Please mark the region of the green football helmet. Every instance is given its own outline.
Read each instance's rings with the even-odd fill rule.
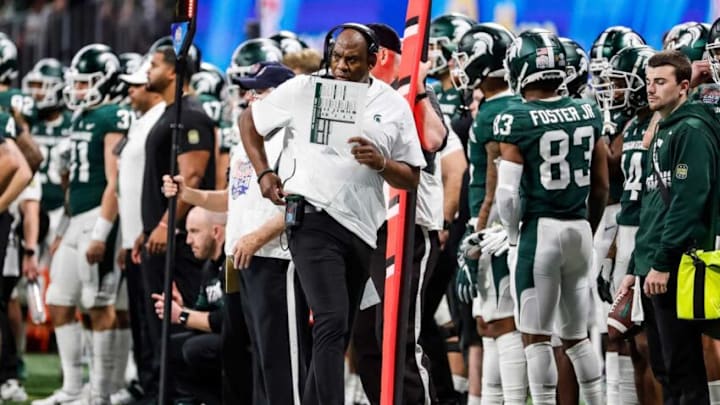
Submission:
[[[534,30],[521,33],[509,47],[504,61],[507,74],[507,80],[512,90],[517,94],[522,94],[522,90],[529,84],[541,81],[556,81],[559,88],[566,77],[566,57],[564,48],[557,36],[549,31]]]
[[[448,72],[448,61],[452,58],[452,53],[456,50],[457,44],[464,34],[474,26],[477,22],[464,15],[457,13],[452,13],[440,16],[431,21],[429,32],[429,38],[428,57],[431,63],[428,75],[432,77],[436,77],[444,73]]]
[[[268,38],[276,42],[284,55],[291,53],[299,52],[303,50],[308,48],[308,45],[298,37],[294,32],[283,30]]]
[[[0,37],[0,83],[8,83],[17,77],[18,73],[18,57],[17,48],[13,41],[6,35],[3,33]]]
[[[257,64],[264,61],[273,62],[281,62],[283,57],[282,51],[279,45],[271,39],[259,38],[245,41],[238,46],[233,53],[230,65],[227,70],[227,75],[230,82],[236,85],[238,79],[251,73],[256,69]]]
[[[475,89],[485,78],[492,77],[505,78],[505,71],[503,62],[507,50],[515,39],[515,35],[503,26],[493,23],[481,23],[473,27],[462,36],[458,43],[457,50],[451,55],[455,64],[454,71],[451,77],[456,89]]]
[[[601,75],[601,83],[595,86],[595,93],[599,106],[603,111],[626,110],[636,111],[648,105],[646,90],[646,69],[648,61],[655,53],[654,49],[645,45],[624,48],[610,60],[608,68]]]
[[[223,73],[216,66],[209,63],[203,62],[201,65],[201,71],[193,75],[190,81],[190,86],[196,95],[204,94],[213,96],[218,100],[222,100],[226,82]]]
[[[705,56],[708,35],[708,31],[703,24],[695,22],[688,22],[677,25],[671,29],[665,39],[663,49],[670,50],[678,50],[685,54],[691,61],[695,61],[702,60]]]
[[[720,17],[712,24],[707,37],[706,52],[706,57],[710,65],[711,74],[714,82],[720,85]]]
[[[621,26],[612,26],[601,32],[593,43],[590,53],[590,71],[593,80],[599,79],[602,72],[608,67],[610,59],[622,49],[631,46],[646,45],[645,41],[638,33],[627,27]]]
[[[564,89],[569,97],[574,98],[580,98],[586,89],[589,77],[589,63],[587,55],[582,47],[574,40],[562,37],[559,39],[565,51],[567,67],[566,68],[567,76],[564,83]]]
[[[120,70],[119,74],[131,74],[138,70],[143,62],[143,58],[140,54],[132,52],[126,52],[117,56],[120,63]],[[116,84],[111,91],[111,99],[116,102],[127,104],[127,100],[129,87],[127,83],[118,79]]]
[[[120,72],[120,63],[117,57],[109,46],[101,44],[91,44],[80,49],[73,58],[70,67],[66,73],[66,87],[63,92],[66,105],[73,110],[96,106],[109,100],[113,89],[116,85],[118,76]]]
[[[27,74],[22,78],[22,91],[27,94],[33,97],[36,106],[39,111],[43,111],[57,109],[63,107],[63,95],[65,68],[57,59],[49,58],[45,58],[39,60]]]

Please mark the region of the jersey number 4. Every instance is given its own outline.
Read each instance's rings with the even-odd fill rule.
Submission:
[[[543,161],[539,167],[541,183],[546,190],[562,190],[567,188],[571,181],[571,169],[574,182],[579,187],[587,187],[590,183],[590,163],[594,145],[593,140],[594,130],[592,126],[583,126],[575,129],[572,135],[573,146],[584,147],[583,155],[584,163],[581,168],[572,168],[568,158],[570,150],[570,136],[565,130],[554,130],[545,132],[540,138],[539,151]],[[554,143],[557,147],[553,148]]]
[[[627,154],[622,155],[621,167],[623,171],[625,179],[624,186],[624,190],[630,193],[629,196],[630,201],[638,201],[640,191],[642,191],[642,162],[643,152],[635,152],[630,155],[630,160],[628,165],[626,165],[626,160]]]

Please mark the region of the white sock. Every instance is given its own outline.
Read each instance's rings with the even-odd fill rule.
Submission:
[[[607,390],[607,405],[619,405],[619,388],[620,380],[619,357],[617,352],[611,352],[607,351],[605,358],[605,367]]]
[[[112,379],[112,393],[116,392],[125,387],[125,377],[128,361],[132,337],[130,329],[114,329],[113,331],[115,335],[114,340]]]
[[[115,335],[114,330],[106,330],[104,331],[92,331],[93,355],[92,359],[93,367],[93,372],[90,376],[90,381],[93,398],[108,399],[112,392],[112,384],[114,353],[114,339]]]
[[[639,401],[636,390],[634,367],[630,356],[619,355],[619,372],[620,380],[619,385],[620,401],[622,405],[639,405]]]
[[[62,367],[63,377],[63,391],[72,394],[79,394],[82,389],[82,379],[83,377],[81,359],[81,339],[82,333],[80,324],[77,322],[73,322],[55,328],[55,334]]]
[[[498,349],[495,339],[491,338],[483,337],[483,353],[482,376],[482,386],[481,405],[503,405],[502,385],[499,362]]]
[[[708,382],[709,393],[710,401],[711,405],[720,405],[720,380],[714,380],[716,381],[712,381]]]
[[[481,397],[475,396],[476,395],[471,395],[469,394],[468,396],[467,405],[482,405],[482,401]]]
[[[495,339],[499,355],[499,366],[501,377],[504,402],[506,405],[526,404],[528,383],[527,378],[527,364],[522,341],[522,336],[519,332],[515,331],[503,335]]]
[[[602,371],[600,365],[599,359],[589,339],[585,339],[565,351],[573,365],[580,388],[586,405],[599,405],[604,404],[602,385]]]
[[[467,393],[469,389],[469,383],[467,378],[462,376],[453,374],[452,376],[453,384],[455,391],[462,393]]]
[[[542,342],[529,345],[524,349],[527,361],[528,379],[532,400],[534,405],[554,405],[556,402],[556,390],[558,378],[557,367],[554,357],[553,350],[550,342]]]

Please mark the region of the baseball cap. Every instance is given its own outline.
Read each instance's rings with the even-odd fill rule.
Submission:
[[[255,72],[238,79],[239,86],[244,89],[262,89],[273,88],[278,86],[290,78],[294,77],[293,71],[280,63],[276,62],[260,62]]]
[[[146,58],[142,63],[133,73],[129,74],[122,74],[118,76],[120,80],[125,82],[130,85],[144,85],[148,83],[148,79],[147,74],[149,70],[150,66],[150,62]]]
[[[386,24],[380,23],[371,23],[366,26],[373,30],[375,34],[378,41],[378,45],[381,47],[386,48],[398,54],[401,54],[401,46],[402,46],[400,38],[397,32],[393,28]]]

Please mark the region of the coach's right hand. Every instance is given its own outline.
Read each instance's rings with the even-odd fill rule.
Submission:
[[[630,291],[630,289],[634,287],[636,276],[629,274],[631,275],[626,275],[623,279],[615,295],[615,297],[625,294]]]
[[[183,175],[177,175],[171,178],[169,175],[163,175],[163,184],[162,189],[163,193],[166,198],[170,198],[176,196],[181,200],[185,188],[184,179]]]
[[[260,180],[260,187],[263,197],[271,200],[274,204],[279,205],[284,205],[283,196],[284,198],[283,186],[282,181],[278,175],[274,172],[270,172],[262,176]]]

